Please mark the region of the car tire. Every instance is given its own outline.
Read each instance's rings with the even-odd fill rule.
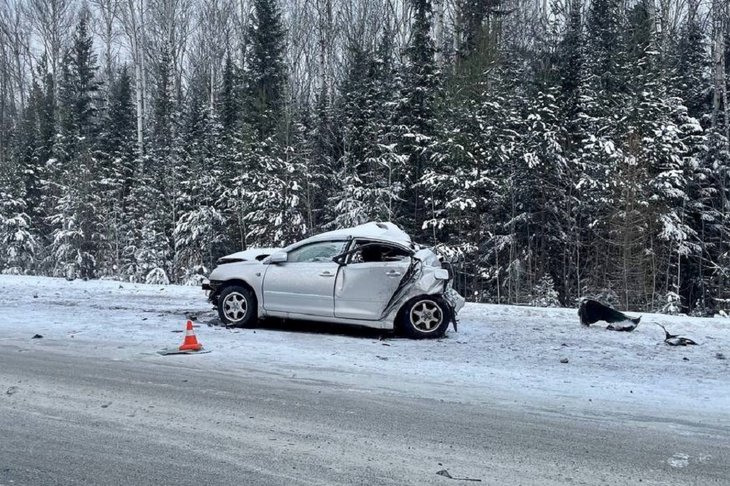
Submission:
[[[399,317],[399,328],[404,335],[413,339],[433,339],[443,337],[452,319],[451,310],[450,306],[440,296],[422,296],[409,300],[402,308]]]
[[[224,288],[218,297],[217,307],[220,320],[227,325],[239,327],[246,327],[254,324],[257,320],[257,302],[254,294],[249,288],[233,285]]]

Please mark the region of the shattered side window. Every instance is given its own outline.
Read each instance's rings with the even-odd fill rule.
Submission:
[[[384,244],[364,241],[360,241],[356,243],[353,253],[350,258],[350,263],[386,262],[401,261],[409,257],[408,252],[400,248]]]
[[[331,262],[334,257],[342,253],[346,242],[320,242],[307,245],[296,249],[288,253],[287,262]]]

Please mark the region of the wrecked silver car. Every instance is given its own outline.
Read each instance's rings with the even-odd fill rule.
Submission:
[[[342,323],[382,329],[394,329],[412,338],[434,338],[442,336],[451,322],[456,326],[456,316],[464,304],[464,299],[451,286],[452,276],[448,266],[431,250],[413,243],[408,235],[392,223],[368,223],[353,228],[338,230],[316,235],[282,249],[248,250],[254,258],[237,258],[235,254],[223,257],[202,287],[209,292],[209,299],[217,308],[221,320],[226,324],[244,326],[251,324],[261,317],[272,317]]]

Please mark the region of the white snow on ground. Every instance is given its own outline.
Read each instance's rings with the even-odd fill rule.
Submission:
[[[645,314],[638,328],[631,333],[605,331],[604,326],[581,327],[575,310],[468,304],[460,315],[459,333],[450,332],[444,340],[418,341],[396,338],[378,339],[378,333],[347,332],[346,328],[335,328],[329,333],[303,332],[301,322],[246,330],[207,325],[215,316],[202,291],[195,287],[143,285],[106,281],[71,281],[40,277],[0,276],[0,346],[77,353],[121,360],[143,360],[236,373],[241,370],[280,374],[303,380],[319,380],[343,385],[353,392],[367,393],[375,389],[454,401],[478,402],[485,398],[557,412],[566,407],[590,415],[646,412],[649,417],[663,416],[730,425],[730,318],[709,319]],[[194,356],[159,356],[155,351],[181,343],[185,317],[185,312],[198,312],[196,335],[211,353]],[[653,323],[662,323],[671,332],[692,338],[701,345],[677,349],[663,344],[664,331]],[[34,334],[41,334],[43,339],[31,339]]]

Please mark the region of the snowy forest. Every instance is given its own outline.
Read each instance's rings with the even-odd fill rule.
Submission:
[[[252,246],[284,246],[310,234],[374,220],[395,222],[422,244],[436,247],[456,269],[455,287],[472,301],[571,306],[582,296],[593,296],[622,308],[708,315],[730,307],[730,108],[729,104],[730,16],[726,0],[283,0],[0,0],[0,268],[1,272],[156,283],[200,283],[220,256]]]

